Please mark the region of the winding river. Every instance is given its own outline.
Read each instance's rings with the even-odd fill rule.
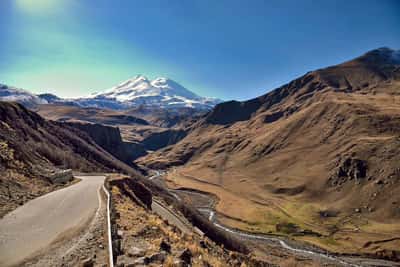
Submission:
[[[376,259],[365,259],[357,256],[358,260],[366,263],[361,265],[353,262],[355,260],[349,261],[350,257],[343,259],[344,257],[335,256],[325,252],[317,251],[317,249],[305,248],[299,244],[298,246],[293,245],[282,238],[269,236],[260,234],[253,234],[231,228],[225,225],[222,225],[217,219],[217,214],[214,209],[207,207],[198,207],[199,211],[207,216],[210,221],[217,227],[238,237],[249,240],[257,240],[278,246],[295,254],[300,255],[319,260],[332,263],[339,266],[349,266],[353,267],[372,266],[400,266],[400,265],[392,265],[394,262]],[[178,193],[182,191],[178,189],[168,190],[178,201],[182,201],[182,197],[180,197]],[[165,173],[161,171],[155,171],[155,174],[148,179],[153,180],[159,178]],[[209,198],[205,192],[204,194],[197,192],[190,192],[190,194],[202,195],[204,197]],[[160,182],[167,188],[163,181]]]

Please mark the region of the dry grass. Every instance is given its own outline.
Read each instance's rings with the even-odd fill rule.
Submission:
[[[282,261],[280,264],[280,267],[301,267],[305,266],[314,267],[318,267],[323,266],[319,264],[314,262],[313,263],[307,262],[303,262],[299,261],[296,259],[292,257],[291,257],[287,259]]]
[[[396,206],[400,192],[398,168],[396,162],[400,160],[398,152],[399,144],[396,138],[400,131],[400,95],[385,93],[395,90],[388,84],[389,88],[380,87],[376,94],[340,94],[329,91],[317,93],[307,101],[298,105],[302,105],[296,112],[271,123],[263,123],[263,116],[270,111],[261,112],[249,120],[238,122],[229,126],[204,124],[197,128],[177,145],[167,150],[150,155],[140,161],[151,165],[163,162],[168,164],[178,162],[189,155],[189,162],[172,170],[168,175],[168,186],[173,187],[186,187],[212,193],[220,199],[216,207],[219,212],[228,216],[221,217],[221,221],[230,226],[253,232],[275,233],[276,223],[294,223],[303,229],[307,229],[322,234],[322,238],[309,236],[296,238],[308,241],[333,251],[358,253],[371,251],[363,247],[366,242],[377,239],[400,235],[400,215]],[[337,162],[347,157],[360,158],[368,162],[368,175],[372,180],[363,179],[358,185],[353,179],[340,186],[331,186],[328,180],[335,171]],[[338,212],[334,217],[321,217],[319,213],[325,210],[333,210]],[[291,100],[274,109],[278,110],[290,107],[295,102]],[[375,180],[386,180],[387,185],[377,186]],[[399,250],[395,245],[387,244],[385,248]],[[361,214],[354,214],[355,209],[362,209]]]
[[[150,255],[159,251],[160,244],[162,240],[166,240],[172,247],[172,252],[167,258],[163,266],[175,266],[174,262],[179,252],[187,248],[193,253],[193,266],[204,266],[204,262],[208,262],[212,266],[237,266],[228,264],[230,256],[223,249],[207,239],[205,241],[209,248],[204,248],[199,245],[200,237],[193,234],[183,234],[178,229],[173,226],[168,224],[158,216],[133,203],[130,199],[122,195],[118,188],[114,186],[112,189],[112,193],[115,204],[120,217],[117,220],[118,228],[123,230],[126,239],[123,243],[129,246],[135,246],[144,243],[146,244],[146,255]]]

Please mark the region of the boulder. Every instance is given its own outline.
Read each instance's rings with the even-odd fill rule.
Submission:
[[[124,255],[122,255],[117,257],[117,261],[116,266],[119,267],[132,267],[137,266],[136,261]]]
[[[149,257],[148,258],[150,263],[163,263],[166,259],[166,254],[164,253],[156,253],[154,254],[153,254]]]
[[[172,252],[171,251],[171,245],[164,240],[162,240],[160,244],[160,250],[164,251],[168,253]]]
[[[133,257],[141,257],[145,255],[145,250],[137,247],[133,247],[129,249],[128,250],[127,252],[128,256]]]
[[[94,262],[92,258],[89,258],[82,261],[82,267],[92,267],[94,266]]]
[[[186,264],[191,264],[192,258],[193,256],[190,250],[186,248],[187,249],[185,249],[178,254],[179,259],[183,261]]]

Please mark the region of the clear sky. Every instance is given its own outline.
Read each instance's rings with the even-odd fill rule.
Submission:
[[[37,92],[51,92],[63,97],[81,96],[107,89],[140,73],[152,79],[159,76],[170,77],[200,95],[242,100],[258,96],[311,70],[342,62],[362,54],[369,50],[384,46],[400,49],[400,1],[378,0],[293,1],[235,0],[75,0],[0,0],[0,82]]]

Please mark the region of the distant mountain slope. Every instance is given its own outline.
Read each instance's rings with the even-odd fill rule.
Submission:
[[[98,108],[90,107],[84,108],[77,106],[66,105],[60,104],[47,104],[45,105],[38,105],[36,110],[40,115],[44,117],[55,121],[70,122],[86,122],[103,124],[110,125],[148,125],[150,123],[145,120],[135,116],[129,115],[122,111],[107,110]]]
[[[43,99],[25,90],[5,85],[1,84],[0,85],[0,101],[11,101],[18,102],[30,108],[35,106],[39,104],[46,104],[48,103],[46,99]]]
[[[180,128],[186,128],[195,117],[205,113],[204,112],[188,108],[182,108],[178,110],[155,108],[142,106],[134,109],[122,110],[113,110],[96,108],[90,107],[84,108],[77,106],[58,104],[47,104],[43,105],[37,105],[34,110],[46,119],[63,122],[100,124],[114,127],[118,127],[125,142],[129,142],[131,146],[136,146],[135,150],[131,155],[135,157],[142,156],[145,148],[152,149],[163,147],[161,144],[171,144],[179,140],[176,137],[170,138],[169,127]],[[153,134],[164,138],[158,139],[158,145],[152,146],[147,141],[145,146],[138,144],[148,138],[152,138]],[[172,134],[176,130],[171,130]],[[158,133],[164,133],[159,136]]]
[[[270,232],[295,236],[331,250],[352,253],[373,253],[377,255],[400,255],[398,239],[389,239],[400,234],[400,153],[400,68],[399,51],[382,48],[371,51],[360,57],[342,64],[310,72],[299,78],[258,98],[242,102],[231,101],[219,104],[198,122],[193,124],[187,136],[175,145],[142,158],[139,162],[154,168],[175,166],[174,171],[169,175],[170,185],[176,187],[189,187],[214,193],[220,198],[217,209],[220,213],[219,220],[228,225],[249,231],[266,233]]]
[[[197,95],[171,79],[165,78],[158,78],[151,81],[143,76],[139,75],[131,79],[126,81],[102,93],[96,93],[84,98],[74,98],[64,99],[52,94],[47,93],[35,95],[25,90],[12,87],[0,84],[0,101],[16,101],[30,108],[34,108],[39,104],[52,104],[69,105],[83,107],[93,107],[97,108],[118,110],[143,107],[158,109],[178,110],[182,109],[209,110],[221,101],[219,99],[202,97]]]

